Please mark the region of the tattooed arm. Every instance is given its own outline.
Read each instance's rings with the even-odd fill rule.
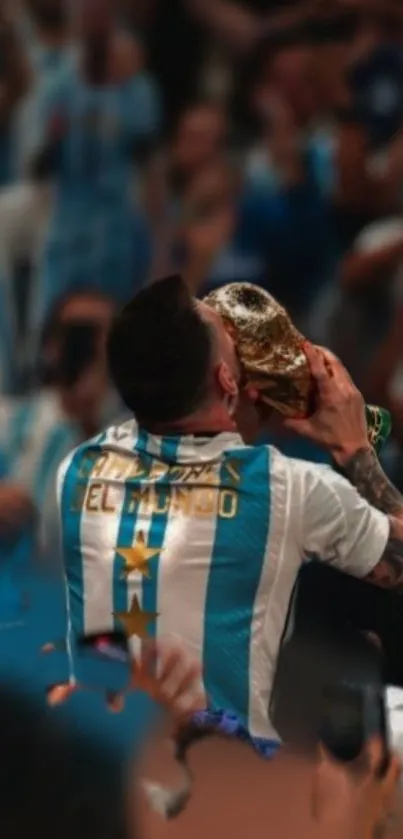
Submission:
[[[363,497],[367,499],[371,505],[389,516],[390,522],[390,535],[384,553],[380,561],[365,579],[381,587],[393,589],[403,595],[403,497],[388,479],[383,471],[376,454],[371,448],[364,448],[357,451],[343,466],[344,473],[349,480]]]
[[[345,475],[362,496],[368,500],[370,504],[388,515],[403,519],[403,497],[400,493],[388,479],[383,471],[376,454],[372,448],[367,447],[359,450],[343,464],[343,471]]]
[[[328,469],[325,474],[305,467],[303,513],[300,531],[303,551],[307,554],[315,555],[345,572],[383,587],[393,589],[403,595],[403,497],[387,479],[375,454],[369,446],[364,400],[340,361],[329,351],[304,343],[304,349],[317,390],[317,408],[309,418],[286,420],[286,427],[326,448],[344,473],[344,478]]]

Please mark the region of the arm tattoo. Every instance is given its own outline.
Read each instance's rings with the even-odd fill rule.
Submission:
[[[371,505],[388,515],[403,517],[403,497],[388,479],[384,473],[375,452],[371,449],[361,449],[342,467],[345,475],[362,496],[368,500]]]
[[[394,537],[392,528],[384,553],[379,562],[371,572],[366,576],[365,580],[385,589],[392,589],[403,596],[403,527],[402,529],[401,538]]]
[[[403,596],[403,497],[388,479],[381,468],[376,453],[369,449],[361,449],[344,466],[343,471],[346,476],[359,492],[370,504],[391,517],[390,521],[391,525],[389,538],[384,553],[379,562],[365,579],[385,589],[392,589]]]

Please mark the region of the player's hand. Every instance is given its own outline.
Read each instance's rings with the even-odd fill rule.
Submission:
[[[142,690],[147,693],[157,702],[164,706],[171,716],[179,723],[198,710],[203,710],[207,704],[205,695],[202,685],[202,671],[200,663],[186,648],[181,642],[163,639],[146,645],[141,662],[133,665],[132,676],[130,688]]]
[[[365,413],[365,405],[362,395],[356,387],[347,371],[338,359],[329,351],[306,343],[304,348],[317,389],[317,406],[314,414],[306,419],[288,419],[284,421],[284,427],[326,448],[331,454],[334,460],[341,465],[349,459],[358,451],[369,446]]]

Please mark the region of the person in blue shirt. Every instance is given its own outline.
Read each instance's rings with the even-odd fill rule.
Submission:
[[[312,169],[309,157],[301,156],[296,173],[280,188],[264,181],[260,182],[240,177],[224,164],[204,168],[191,182],[183,201],[184,228],[183,239],[187,274],[196,292],[201,295],[229,282],[243,281],[252,282],[265,288],[287,307],[293,319],[300,325],[319,288],[325,285],[331,275],[334,255],[326,206]]]
[[[0,668],[4,678],[21,688],[44,706],[46,687],[67,678],[68,662],[65,651],[49,656],[40,655],[42,646],[65,636],[67,619],[64,587],[60,564],[58,522],[55,493],[55,475],[61,460],[77,445],[121,412],[121,407],[108,386],[103,351],[103,341],[115,309],[113,302],[92,290],[82,290],[58,301],[44,329],[41,359],[41,387],[26,399],[0,401]],[[132,747],[133,741],[141,737],[150,717],[149,703],[144,696],[129,697],[126,710],[115,724],[98,695],[90,693],[77,694],[60,714],[75,719],[76,730],[87,733],[122,754]],[[114,680],[116,673],[108,668],[101,671],[101,679]],[[137,715],[142,723],[136,726],[134,721]]]
[[[106,0],[99,0],[94,8],[85,0],[80,13],[80,45],[79,56],[73,66],[62,71],[43,93],[42,106],[43,143],[33,163],[33,174],[38,178],[53,177],[55,189],[53,214],[38,275],[37,299],[34,305],[34,322],[40,322],[56,297],[75,286],[89,284],[123,303],[147,277],[150,257],[150,242],[147,224],[139,211],[134,208],[133,179],[135,167],[149,143],[155,139],[160,125],[160,102],[154,83],[138,64],[135,52],[131,52],[131,43],[117,32],[114,16]]]
[[[41,386],[25,399],[4,399],[0,406],[0,448],[4,461],[4,480],[20,488],[21,493],[29,499],[32,510],[36,510],[38,528],[30,534],[35,543],[38,538],[46,557],[53,554],[58,543],[54,487],[56,471],[61,461],[74,446],[96,433],[103,425],[120,413],[120,404],[109,385],[103,352],[104,339],[115,310],[114,302],[95,291],[82,289],[61,299],[54,308],[44,330],[40,363]],[[25,517],[20,516],[21,538],[25,535]],[[8,509],[5,501],[3,508]]]
[[[4,276],[0,276],[0,396],[13,394],[18,387],[19,376],[18,353],[16,343],[16,336],[14,310],[11,298],[11,289],[9,284]]]
[[[25,0],[18,18],[18,25],[30,81],[28,89],[15,116],[14,123],[14,134],[17,168],[19,177],[25,177],[30,158],[42,136],[43,126],[41,128],[41,103],[48,85],[62,72],[68,72],[77,57],[77,45],[74,38],[68,6],[63,0]]]
[[[282,91],[270,86],[268,90],[260,94],[263,98],[261,105],[262,141],[247,157],[245,170],[246,194],[244,212],[247,225],[266,245],[270,258],[271,273],[268,278],[268,288],[287,308],[300,326],[305,321],[317,295],[332,282],[337,262],[338,251],[331,213],[336,180],[335,143],[330,131],[311,126],[305,114],[303,122],[294,105]],[[315,96],[309,87],[309,96]]]
[[[8,19],[3,10],[0,10],[0,49],[2,65],[1,76],[1,84],[2,92],[0,106],[0,188],[8,185],[16,179],[17,171],[15,149],[14,122],[16,111],[29,86],[29,79],[23,47],[13,22]]]

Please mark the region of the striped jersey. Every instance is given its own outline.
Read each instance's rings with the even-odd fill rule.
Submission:
[[[57,298],[73,289],[91,285],[122,304],[126,302],[148,277],[150,260],[151,234],[147,220],[133,200],[133,175],[138,174],[134,161],[136,144],[150,141],[158,135],[160,120],[159,97],[152,79],[143,71],[120,85],[88,86],[81,77],[78,66],[65,68],[43,91],[39,119],[43,136],[38,142],[38,149],[45,146],[56,132],[63,134],[55,145],[54,166],[54,205],[37,279],[32,315],[35,325],[41,324]]]
[[[78,423],[66,415],[62,407],[58,393],[53,388],[44,388],[29,397],[18,399],[3,399],[0,406],[0,454],[4,462],[4,471],[3,478],[11,482],[20,484],[30,495],[38,514],[38,534],[41,551],[55,563],[59,552],[58,540],[59,536],[55,492],[56,475],[60,463],[72,449],[83,440],[83,433]],[[119,408],[116,396],[112,393],[107,395],[103,409],[103,424],[119,416]],[[2,543],[0,538],[0,555],[2,550]]]
[[[113,428],[74,451],[61,465],[58,476],[58,498],[61,515],[63,559],[67,586],[70,641],[85,634],[122,629],[119,614],[128,612],[135,597],[151,637],[180,637],[202,663],[204,686],[211,708],[234,712],[253,737],[274,738],[268,711],[275,669],[294,583],[305,556],[314,555],[357,577],[365,577],[381,558],[389,534],[388,518],[368,505],[347,481],[327,467],[287,458],[272,446],[247,447],[236,432],[207,437],[150,435],[131,420]],[[133,635],[134,652],[138,650],[139,638]]]

